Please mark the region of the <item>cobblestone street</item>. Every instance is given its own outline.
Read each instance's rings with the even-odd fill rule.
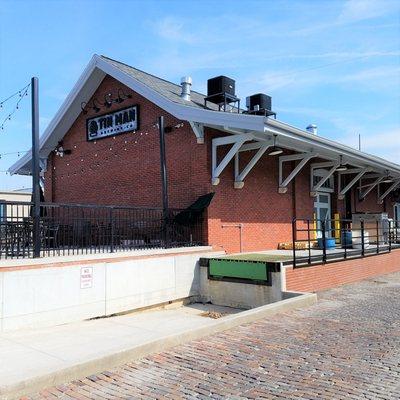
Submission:
[[[318,304],[307,309],[281,314],[177,347],[96,375],[45,390],[28,399],[133,399],[178,398],[248,399],[262,398],[271,399],[400,399],[400,272],[320,293]]]

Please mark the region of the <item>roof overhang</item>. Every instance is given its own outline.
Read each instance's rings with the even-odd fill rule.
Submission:
[[[40,158],[46,158],[68,131],[81,112],[81,103],[89,101],[106,75],[111,76],[180,120],[193,122],[218,129],[233,134],[250,134],[257,141],[270,141],[273,134],[278,135],[279,146],[299,152],[318,152],[321,158],[329,160],[337,160],[341,154],[345,162],[358,167],[370,167],[380,174],[387,171],[396,176],[400,176],[400,165],[385,160],[341,144],[310,133],[279,121],[261,116],[215,111],[184,105],[170,100],[98,55],[94,55],[75,85],[58,111],[47,127],[40,139]],[[29,175],[31,168],[31,152],[29,152],[8,169],[11,174],[22,174]]]

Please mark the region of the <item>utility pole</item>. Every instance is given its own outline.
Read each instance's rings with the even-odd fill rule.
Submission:
[[[158,122],[159,131],[160,149],[160,163],[161,169],[162,191],[163,215],[163,223],[164,243],[166,246],[168,239],[167,229],[168,217],[168,211],[169,207],[168,202],[168,189],[167,170],[166,165],[165,142],[164,117],[160,115]]]
[[[361,134],[357,135],[359,136],[359,139],[358,150],[361,151]]]
[[[38,78],[34,76],[31,80],[31,89],[32,111],[32,176],[33,218],[33,249],[35,258],[40,257],[40,184],[40,177],[39,154],[39,116],[38,93]]]

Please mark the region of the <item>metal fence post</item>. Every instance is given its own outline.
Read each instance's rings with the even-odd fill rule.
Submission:
[[[389,223],[388,241],[388,248],[389,252],[391,252],[391,248],[392,232],[393,225],[392,224],[393,221],[388,221]]]
[[[364,231],[364,221],[362,220],[360,221],[361,229],[361,239],[362,249],[361,253],[363,257],[365,254],[365,248]]]
[[[308,248],[308,263],[311,264],[311,248],[310,231],[310,221],[311,220],[307,219],[307,230]]]
[[[326,263],[326,223],[324,219],[322,222],[321,220],[322,233],[323,251],[323,263]]]
[[[111,245],[110,252],[113,253],[114,251],[114,212],[113,214],[114,209],[112,207],[110,210],[110,215],[111,233]]]
[[[377,248],[376,251],[378,255],[380,251],[379,246],[379,224],[377,219],[376,224],[376,237],[377,235],[376,244]]]
[[[296,218],[293,218],[292,221],[292,242],[293,260],[293,268],[296,268]]]

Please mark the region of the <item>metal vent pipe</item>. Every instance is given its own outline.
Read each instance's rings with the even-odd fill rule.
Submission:
[[[190,95],[192,82],[192,78],[188,76],[186,76],[181,78],[181,85],[182,89],[180,97],[187,101],[190,101]]]
[[[306,128],[306,131],[315,135],[319,134],[318,133],[317,125],[313,124],[309,124]]]

